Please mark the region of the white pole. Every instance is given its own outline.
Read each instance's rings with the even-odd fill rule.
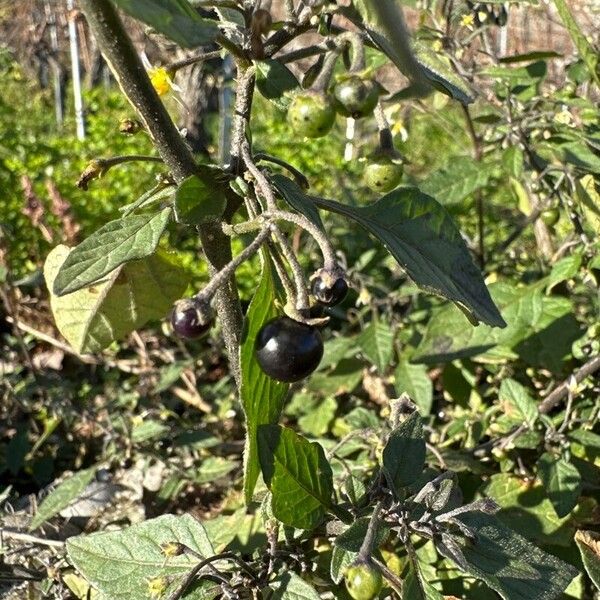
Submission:
[[[72,75],[77,138],[82,141],[85,137],[85,126],[83,108],[83,103],[80,72],[78,39],[76,25],[73,15],[73,0],[67,0],[68,18],[68,25]]]
[[[507,11],[507,18],[506,22],[503,27],[500,27],[499,38],[499,53],[500,57],[504,57],[507,55],[508,47],[508,32],[510,16],[510,8],[507,2],[506,4],[503,5],[505,10]]]
[[[52,68],[54,79],[55,113],[57,124],[60,127],[63,123],[64,113],[62,87],[61,68],[60,68],[58,52],[59,49],[56,22],[56,15],[46,0],[44,7],[49,28],[51,50],[52,52]]]

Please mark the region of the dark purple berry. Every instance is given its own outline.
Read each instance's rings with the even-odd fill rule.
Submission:
[[[330,286],[320,275],[313,280],[312,287],[312,293],[319,304],[330,307],[340,304],[344,299],[348,290],[348,286],[346,280],[341,277],[337,278]]]
[[[181,338],[190,339],[194,339],[199,337],[206,333],[211,327],[211,321],[203,322],[200,314],[193,303],[182,303],[180,306],[176,305],[171,316],[171,324],[175,333]]]
[[[317,368],[323,355],[323,343],[319,331],[314,327],[294,320],[286,316],[275,318],[263,325],[258,334],[255,343],[255,356],[262,370],[271,378],[285,382],[294,382],[304,379]]]

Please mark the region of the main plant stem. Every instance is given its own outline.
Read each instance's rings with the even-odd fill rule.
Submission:
[[[115,9],[109,0],[80,0],[80,5],[101,50],[122,90],[139,115],[163,160],[178,183],[190,176],[199,174],[192,154],[153,87],[137,53]],[[239,349],[242,326],[242,316],[234,274],[221,286],[215,298],[216,307],[230,361],[231,371],[238,386],[240,382]],[[232,259],[230,241],[221,229],[221,224],[217,222],[198,226],[199,236],[208,262],[211,275],[223,268]]]

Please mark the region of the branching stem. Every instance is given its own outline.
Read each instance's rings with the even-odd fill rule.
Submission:
[[[179,183],[191,175],[198,175],[198,170],[192,153],[184,141],[155,90],[136,50],[110,0],[81,0],[80,4],[101,50],[122,90],[139,115],[163,160],[175,179]],[[219,290],[216,296],[216,306],[234,379],[240,386],[239,351],[242,327],[242,316],[235,279],[231,277]],[[217,272],[231,260],[231,248],[229,239],[223,234],[219,223],[210,223],[198,227],[200,238],[209,266],[211,275]]]

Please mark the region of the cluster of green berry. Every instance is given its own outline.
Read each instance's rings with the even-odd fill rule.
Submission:
[[[381,89],[377,82],[357,74],[350,73],[333,86],[331,93],[315,90],[305,90],[295,95],[289,107],[287,115],[288,121],[296,133],[304,137],[313,138],[323,137],[332,129],[337,113],[347,118],[360,119],[372,114],[377,105]],[[379,147],[368,159],[364,174],[365,184],[375,192],[386,193],[397,187],[403,174],[403,165],[398,153],[392,148]]]

